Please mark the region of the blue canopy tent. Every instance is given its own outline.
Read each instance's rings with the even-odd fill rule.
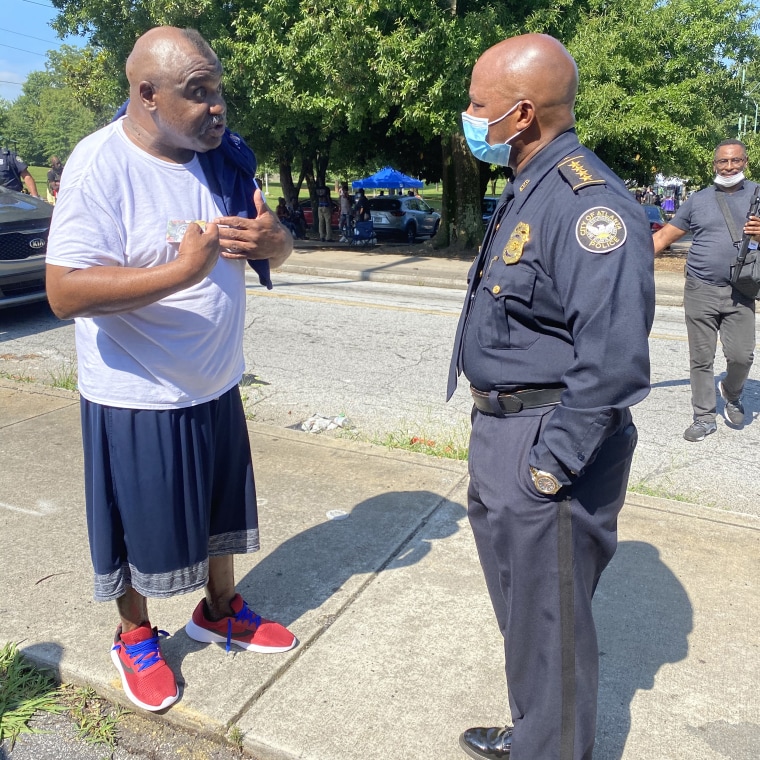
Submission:
[[[408,176],[390,167],[384,167],[376,173],[366,178],[352,181],[352,185],[353,189],[364,188],[400,189],[407,188],[421,188],[425,184],[419,180]]]

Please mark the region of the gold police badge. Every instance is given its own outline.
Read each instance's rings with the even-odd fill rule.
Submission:
[[[529,241],[530,235],[530,228],[528,224],[519,222],[511,234],[509,239],[503,251],[502,256],[505,264],[509,265],[518,262],[522,256],[525,244]]]
[[[576,224],[576,238],[581,247],[588,251],[595,253],[607,253],[620,247],[626,241],[627,231],[624,221],[614,211],[605,207],[594,207],[581,215]]]

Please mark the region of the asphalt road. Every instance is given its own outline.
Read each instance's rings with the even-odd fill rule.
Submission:
[[[402,440],[416,436],[442,443],[466,444],[471,402],[464,382],[448,405],[445,401],[446,375],[463,291],[408,285],[350,281],[281,274],[273,292],[249,283],[248,323],[244,341],[247,369],[243,390],[249,416],[257,421],[297,429],[314,414],[329,418],[348,416],[359,439],[381,442],[390,437]],[[691,421],[688,356],[682,308],[658,306],[651,338],[652,392],[633,412],[639,431],[639,445],[632,469],[631,486],[636,491],[760,516],[760,466],[753,452],[760,443],[760,369],[754,366],[744,394],[749,424],[737,432],[719,420],[718,432],[701,443],[689,444],[681,436]],[[70,382],[75,366],[73,323],[56,321],[45,305],[0,312],[0,372],[5,377],[26,378],[49,384]],[[716,359],[716,377],[726,368],[720,350]]]

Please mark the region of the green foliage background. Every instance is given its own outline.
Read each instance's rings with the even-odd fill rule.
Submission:
[[[84,49],[63,48],[49,55],[47,70],[31,75],[20,98],[12,104],[0,103],[0,134],[15,139],[26,160],[45,161],[52,152],[65,157],[80,137],[108,120],[127,94],[123,64],[136,38],[151,26],[166,24],[199,28],[223,60],[231,125],[249,139],[262,160],[312,185],[327,174],[347,177],[388,164],[435,182],[442,177],[441,144],[459,131],[458,114],[466,107],[470,70],[484,49],[507,36],[528,31],[550,33],[562,40],[579,63],[580,85],[577,111],[579,136],[624,178],[636,184],[650,184],[657,172],[707,181],[713,144],[736,133],[737,116],[751,106],[742,94],[759,78],[752,64],[747,82],[740,81],[738,66],[758,58],[757,4],[740,0],[434,0],[241,0],[225,4],[214,0],[52,0],[60,12],[55,25],[58,32],[87,34],[92,44]]]

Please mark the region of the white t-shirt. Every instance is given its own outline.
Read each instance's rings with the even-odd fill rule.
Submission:
[[[204,281],[145,307],[117,315],[75,319],[79,388],[84,397],[99,404],[138,409],[166,409],[200,404],[220,396],[238,382],[244,370],[242,343],[245,309],[245,261],[220,258],[210,274]],[[74,268],[101,266],[152,267],[175,259],[180,244],[166,241],[169,220],[209,220],[223,215],[208,189],[197,156],[187,164],[173,164],[151,156],[132,143],[125,134],[120,120],[81,140],[68,160],[53,217],[47,252],[47,263]]]

